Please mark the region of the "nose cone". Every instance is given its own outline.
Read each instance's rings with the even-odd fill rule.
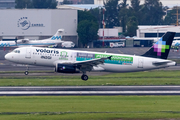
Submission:
[[[5,55],[5,59],[8,60],[10,60],[10,56],[9,53]]]

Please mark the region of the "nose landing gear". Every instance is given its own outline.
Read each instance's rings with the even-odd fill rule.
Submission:
[[[27,75],[30,73],[27,71],[25,71],[24,74]]]
[[[29,73],[28,70],[30,69],[28,68],[30,67],[26,66],[27,68],[25,72],[23,73],[26,75],[30,74]]]

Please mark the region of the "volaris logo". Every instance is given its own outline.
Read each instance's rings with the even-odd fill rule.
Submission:
[[[60,36],[54,36],[50,39],[55,40],[57,39],[58,41],[60,39],[61,41],[62,37]]]
[[[166,48],[167,49],[170,49],[169,45],[166,45],[166,41],[162,41],[162,37],[159,41],[154,44],[153,49],[154,47],[154,52],[157,52],[157,56],[161,56],[161,53],[165,53]]]
[[[57,50],[53,50],[41,49],[36,49],[36,52],[40,53],[38,52],[43,53],[50,53],[59,54],[59,51]]]

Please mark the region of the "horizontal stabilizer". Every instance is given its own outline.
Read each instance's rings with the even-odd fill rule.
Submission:
[[[172,61],[167,61],[165,62],[153,62],[153,65],[158,66],[166,65]]]

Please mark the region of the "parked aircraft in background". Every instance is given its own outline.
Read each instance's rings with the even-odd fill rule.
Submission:
[[[172,44],[173,47],[179,47],[180,45],[180,40],[174,40]]]
[[[64,29],[63,31],[63,29],[59,29],[56,33],[55,35],[54,35],[50,38],[42,40],[33,40],[25,39],[21,39],[14,41],[0,41],[0,47],[17,47],[32,46],[39,46],[43,47],[42,46],[44,47],[52,45],[56,45],[65,41],[62,41],[62,37]]]
[[[154,44],[146,53],[141,56],[129,55],[122,54],[104,53],[97,52],[83,51],[72,50],[62,49],[42,48],[40,47],[27,47],[17,48],[13,51],[5,55],[5,59],[6,59],[13,62],[23,64],[34,65],[45,66],[54,67],[56,72],[68,73],[72,73],[81,72],[84,74],[81,77],[82,80],[88,80],[88,76],[86,74],[87,71],[98,70],[116,72],[131,72],[149,70],[167,67],[176,65],[176,62],[167,59],[171,46],[175,33],[173,32],[167,32],[163,37],[159,39],[159,41]],[[28,71],[25,71],[25,74],[28,75]]]

